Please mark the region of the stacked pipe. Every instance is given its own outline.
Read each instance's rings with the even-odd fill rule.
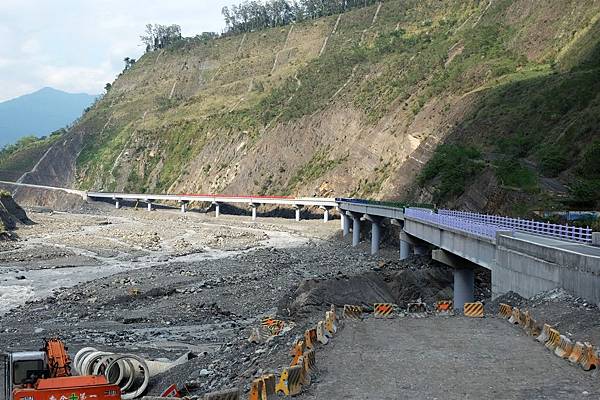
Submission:
[[[147,388],[152,371],[145,360],[135,355],[129,354],[120,354],[100,351],[91,347],[87,347],[80,350],[76,355],[73,361],[74,368],[79,375],[104,375],[110,383],[118,385],[121,389],[121,398],[124,400],[134,399],[141,396]]]

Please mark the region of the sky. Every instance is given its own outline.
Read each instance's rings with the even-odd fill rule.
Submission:
[[[192,36],[207,31],[221,32],[224,27],[221,11],[222,7],[240,3],[235,0],[0,0],[0,102],[32,92],[47,86],[73,93],[100,94],[107,82],[112,82],[124,66],[123,59],[127,57],[139,58],[145,49],[139,38],[148,23],[181,25],[183,36]]]

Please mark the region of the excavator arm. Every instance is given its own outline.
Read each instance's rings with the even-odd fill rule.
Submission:
[[[44,348],[41,350],[46,353],[48,358],[49,374],[49,378],[57,378],[71,376],[71,361],[66,350],[68,350],[62,341],[57,338],[52,338],[45,341]]]

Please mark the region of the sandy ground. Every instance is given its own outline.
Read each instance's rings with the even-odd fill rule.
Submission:
[[[163,210],[152,212],[136,211],[125,209],[116,212],[100,208],[99,214],[30,213],[37,225],[20,227],[19,232],[20,242],[0,242],[0,315],[17,305],[22,305],[27,301],[46,297],[58,288],[71,286],[133,269],[155,267],[176,262],[195,262],[232,256],[251,249],[296,247],[305,244],[310,240],[322,240],[332,236],[336,229],[335,222],[320,224],[315,220],[299,222],[275,218],[252,222],[247,217],[221,216],[218,220],[205,214],[189,213],[182,215],[176,211]]]
[[[328,345],[318,348],[317,363],[320,371],[319,380],[307,389],[298,399],[372,399],[383,400],[412,399],[416,400],[493,399],[514,400],[553,399],[597,399],[600,394],[600,380],[589,372],[585,372],[556,356],[517,327],[499,318],[472,319],[461,317],[432,317],[421,319],[405,318],[386,320],[371,318],[361,321],[348,321]]]

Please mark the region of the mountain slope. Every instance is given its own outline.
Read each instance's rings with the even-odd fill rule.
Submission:
[[[115,82],[109,93],[62,139],[54,145],[39,168],[45,175],[28,174],[27,181],[105,190],[367,196],[381,198],[408,198],[485,210],[525,212],[535,207],[558,207],[594,197],[595,174],[582,168],[580,159],[594,160],[593,145],[598,137],[598,60],[600,1],[550,0],[540,5],[528,0],[464,1],[394,0],[342,14],[279,28],[205,41],[188,39],[166,49],[147,53]]]
[[[0,147],[16,142],[20,138],[27,135],[43,136],[64,127],[79,118],[86,107],[90,106],[97,97],[86,94],[72,94],[47,87],[33,93],[0,103]]]

